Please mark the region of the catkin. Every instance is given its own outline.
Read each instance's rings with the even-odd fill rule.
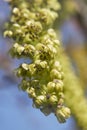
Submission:
[[[33,104],[33,106],[40,109],[45,115],[49,115],[50,113],[54,113],[60,123],[62,123],[66,121],[66,120],[70,115],[70,109],[64,106],[64,100],[63,85],[64,87],[63,79],[64,75],[62,70],[62,66],[59,61],[56,57],[57,56],[59,52],[57,51],[59,47],[59,41],[57,40],[57,36],[52,26],[55,20],[58,16],[57,12],[56,12],[60,7],[59,3],[55,0],[28,0],[30,1],[24,0],[10,0],[10,4],[12,8],[12,14],[9,22],[7,25],[7,29],[4,34],[4,36],[6,36],[11,37],[14,41],[13,47],[11,48],[10,52],[13,58],[22,58],[29,59],[32,61],[29,63],[22,63],[16,70],[16,75],[22,79],[20,85],[20,86],[22,90],[27,92],[30,98],[32,98]]]
[[[70,62],[69,61],[69,57],[68,59],[62,48],[60,50],[60,54],[62,53],[62,55],[60,55],[60,60],[61,63],[63,67],[63,70],[66,75],[64,77],[64,89],[65,101],[68,107],[69,106],[70,108],[72,113],[75,118],[78,125],[81,129],[82,130],[87,130],[87,103],[86,99],[84,95],[84,91],[81,83],[77,77],[75,75],[72,67],[71,66]]]

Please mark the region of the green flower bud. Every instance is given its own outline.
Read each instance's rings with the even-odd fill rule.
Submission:
[[[36,74],[41,74],[47,67],[47,62],[46,61],[36,60],[35,62]]]
[[[46,68],[47,66],[47,62],[46,61],[42,61],[41,63],[40,61],[40,65],[42,68]]]
[[[16,23],[14,23],[13,26],[14,29],[20,29],[20,25]]]
[[[59,71],[63,70],[62,69],[61,65],[59,61],[55,61],[53,66],[55,66],[53,67]]]
[[[24,47],[20,45],[17,43],[15,43],[13,47],[14,49],[15,47],[16,54],[17,52],[20,56],[24,50]]]
[[[48,7],[54,10],[58,10],[62,8],[61,7],[60,2],[59,4],[57,0],[47,0]]]
[[[52,10],[50,15],[53,22],[57,17],[59,15],[55,12],[53,11]]]
[[[57,44],[55,45],[60,46],[60,44],[59,40],[55,39],[57,40],[53,40],[54,44]]]
[[[15,7],[13,10],[13,14],[19,15],[18,14],[20,13],[19,9]]]
[[[23,74],[22,68],[21,67],[15,70],[18,72],[16,72],[18,77],[21,77]]]
[[[35,100],[35,105],[37,106],[41,106],[45,103],[46,99],[46,97],[42,95],[38,96],[37,96]]]
[[[25,91],[30,87],[30,83],[27,81],[23,79],[19,87],[24,91]]]
[[[54,82],[50,82],[47,84],[47,88],[48,92],[53,92],[55,88],[55,83]]]
[[[10,21],[14,23],[16,22],[18,18],[16,17],[15,19],[15,16],[12,16]]]
[[[28,89],[26,90],[30,98],[36,98],[35,89],[33,88]]]
[[[53,47],[53,45],[49,44],[48,44],[47,46],[51,52],[52,54],[52,51],[55,55],[57,52],[56,48]]]
[[[41,85],[40,88],[41,86],[40,91],[41,89],[40,93],[43,95],[46,95],[47,91],[47,89],[46,85]]]
[[[33,45],[29,45],[25,44],[24,47],[24,53],[26,54],[30,54],[30,56],[33,56],[35,52],[35,47]]]
[[[55,112],[57,113],[55,114],[57,118],[57,120],[61,123],[65,123],[66,121],[65,115],[60,111],[59,110]]]
[[[58,106],[56,107],[61,108],[62,104],[63,106],[64,100],[65,99],[61,98],[58,100]]]
[[[55,112],[57,118],[60,123],[65,122],[68,117],[69,119],[70,115],[70,109],[66,107],[62,107],[62,108],[56,110],[56,114]]]
[[[12,31],[8,30],[4,32],[4,37],[8,37],[6,36],[11,37],[12,37],[13,33]]]
[[[35,80],[35,79],[31,81],[31,87],[33,87],[39,89],[40,88],[39,81],[40,80]]]
[[[45,35],[43,41],[46,45],[47,44],[53,45],[53,42],[48,35],[46,37]]]
[[[29,64],[28,69],[29,67],[29,73],[31,76],[35,74],[36,68],[35,69],[35,64]]]
[[[51,80],[52,79],[62,79],[62,76],[60,72],[55,69],[52,69],[50,73]]]
[[[24,37],[23,42],[26,43],[30,43],[32,41],[32,37],[30,37],[31,35],[30,34],[26,34]],[[26,45],[26,44],[25,43],[25,45]]]
[[[51,59],[52,57],[53,59],[53,55],[52,52],[50,52],[49,48],[48,48],[44,46],[43,45],[41,49],[40,47],[38,51],[36,51],[35,59],[39,59],[43,61],[46,61]]]
[[[58,97],[64,99],[64,95],[63,92],[59,92],[58,95]]]
[[[17,48],[17,52],[19,53],[20,56],[24,50],[24,47],[20,46]]]
[[[55,88],[56,92],[60,92],[63,91],[63,86],[64,86],[62,81],[61,80],[57,80],[57,82],[55,84]]]
[[[28,19],[29,15],[29,13],[30,13],[28,9],[25,8],[21,10],[21,14],[22,16],[25,20]]]
[[[56,38],[56,34],[54,30],[51,28],[49,29],[48,30],[48,34],[50,37],[55,39]]]
[[[27,19],[28,19],[28,15],[29,16],[27,13],[23,13],[23,17]]]
[[[23,62],[22,67],[23,69],[28,70],[29,68],[28,69],[28,64],[24,63]]]
[[[43,50],[44,46],[45,47],[42,43],[38,43],[36,46],[36,49],[39,50]]]
[[[29,27],[33,26],[32,23],[34,23],[34,20],[30,20],[26,22],[26,26]]]
[[[28,30],[37,34],[39,34],[42,30],[42,26],[40,22],[36,22],[32,20],[31,21],[27,21],[26,24],[26,26],[30,29]]]
[[[19,46],[18,42],[17,44],[16,42],[13,46],[14,48],[18,48]]]
[[[64,77],[64,72],[61,72],[61,76],[62,76],[61,78],[63,81]]]
[[[49,99],[48,100],[50,104],[54,105],[58,103],[58,99],[56,95],[51,95]]]
[[[16,32],[17,34],[22,35],[22,33],[23,33],[21,29],[17,29]]]
[[[52,23],[55,19],[57,17],[57,13],[54,12],[48,9],[44,8],[41,9],[40,8],[37,16],[38,16],[38,20],[39,18],[44,24],[48,25],[52,24]]]
[[[61,111],[62,111],[66,118],[66,119],[69,118],[71,113],[69,108],[65,107],[62,107]]]

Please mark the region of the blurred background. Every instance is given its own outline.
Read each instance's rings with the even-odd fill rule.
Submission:
[[[18,89],[18,85],[19,81],[15,76],[13,72],[13,69],[17,67],[22,61],[20,61],[16,59],[11,59],[11,58],[8,53],[10,46],[11,48],[12,41],[9,39],[3,37],[3,33],[5,26],[5,22],[9,21],[11,10],[9,6],[4,0],[0,0],[0,130],[37,130],[35,129],[42,130],[58,130],[56,129],[63,130],[80,130],[77,126],[73,117],[69,118],[65,124],[59,124],[55,116],[51,114],[51,115],[47,117],[42,114],[39,110],[33,108],[32,105],[32,100],[28,98],[27,94]],[[69,57],[73,67],[76,74],[80,79],[85,87],[86,87],[87,83],[87,58],[86,60],[87,54],[87,5],[87,1],[85,0],[59,0],[59,1],[61,5],[61,9],[59,12],[59,17],[56,21],[55,27],[58,33],[58,36],[66,53]]]

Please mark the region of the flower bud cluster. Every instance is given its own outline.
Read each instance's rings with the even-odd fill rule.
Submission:
[[[82,130],[87,130],[87,100],[84,95],[84,89],[83,91],[84,85],[83,87],[81,81],[79,81],[79,80],[75,75],[72,68],[71,69],[71,65],[69,61],[69,60],[65,54],[63,53],[60,57],[61,62],[63,66],[64,73],[67,75],[64,79],[64,89],[65,101],[66,103],[70,108],[74,117],[75,118],[78,125],[81,129]],[[59,50],[63,51],[62,49]]]
[[[60,122],[65,122],[67,118],[68,118],[70,114],[70,110],[67,108],[63,106],[64,101],[63,86],[63,78],[64,76],[60,62],[57,60],[56,56],[58,52],[59,44],[55,31],[52,29],[52,25],[58,14],[54,11],[59,8],[59,3],[58,5],[57,0],[33,0],[29,2],[20,0],[22,2],[20,3],[16,0],[12,0],[11,3],[13,8],[12,10],[12,14],[11,19],[8,25],[8,29],[4,34],[4,35],[12,38],[15,42],[13,46],[10,51],[12,56],[18,58],[27,58],[31,59],[31,63],[24,63],[19,66],[20,67],[16,69],[16,72],[17,76],[22,78],[22,80],[20,86],[22,90],[27,92],[29,96],[29,97],[33,99],[33,106],[40,109],[45,115],[49,115],[50,113],[54,113],[59,121]]]

